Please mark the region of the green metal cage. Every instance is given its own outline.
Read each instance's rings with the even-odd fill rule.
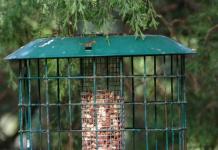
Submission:
[[[19,133],[20,149],[35,149],[39,150],[46,149],[72,150],[76,149],[89,150],[95,149],[102,150],[114,150],[169,149],[182,150],[186,149],[186,105],[187,103],[185,95],[185,55],[196,53],[188,48],[166,37],[157,35],[147,35],[143,38],[139,38],[129,35],[113,35],[105,37],[101,36],[59,37],[39,39],[27,44],[5,58],[8,60],[15,60],[19,62],[18,88],[19,96]]]

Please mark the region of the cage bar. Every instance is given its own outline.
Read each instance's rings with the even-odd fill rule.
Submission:
[[[7,59],[15,60],[19,60],[18,84],[19,100],[19,141],[21,150],[44,149],[71,149],[94,150],[129,150],[144,149],[148,150],[153,149],[173,149],[186,150],[186,106],[187,104],[185,92],[185,55],[194,53],[191,50],[174,41],[162,36],[146,36],[145,39],[136,39],[131,36],[111,36],[109,44],[105,38],[96,36],[98,37],[69,38],[63,39],[59,38],[40,40],[33,42],[33,43],[8,56]],[[86,50],[82,43],[92,40],[97,44],[93,45],[90,50]],[[51,44],[39,47],[50,40]],[[37,49],[39,54],[32,53]],[[70,42],[77,46],[70,46]],[[50,53],[51,48],[55,52]]]
[[[76,145],[73,143],[74,133],[81,133],[83,149],[87,149],[84,139],[87,139],[86,133],[94,132],[95,134],[90,141],[95,141],[96,145],[93,149],[99,149],[103,148],[102,141],[108,142],[113,140],[115,130],[111,129],[111,125],[103,129],[98,127],[103,125],[99,118],[101,116],[100,109],[107,108],[103,113],[107,113],[108,109],[114,109],[112,105],[118,105],[119,109],[117,111],[118,119],[120,123],[119,132],[120,141],[117,149],[124,149],[130,146],[136,150],[138,135],[143,133],[144,149],[160,149],[161,147],[167,149],[185,149],[185,130],[186,126],[185,109],[186,104],[184,83],[185,75],[185,61],[183,56],[171,55],[166,56],[129,57],[130,62],[123,62],[124,57],[102,58],[98,58],[92,59],[88,58],[80,59],[80,73],[76,75],[71,73],[74,68],[70,64],[70,59],[65,60],[67,68],[66,75],[60,73],[61,67],[59,58],[49,64],[47,58],[43,61],[37,60],[37,73],[31,76],[31,61],[20,61],[19,66],[19,109],[20,143],[21,148],[35,149],[33,136],[39,133],[39,149],[50,149],[56,145],[60,149],[67,143],[63,140],[67,138],[71,150]],[[96,129],[93,130],[83,127],[87,120],[84,116],[92,105],[94,108],[93,124]],[[75,99],[72,94],[72,81],[83,81],[78,83],[82,93]],[[128,100],[124,94],[125,86],[123,79],[131,79],[131,96]],[[39,126],[36,128],[32,128],[33,119],[32,113],[36,107],[39,111]],[[134,59],[142,59],[143,74],[138,74],[134,66]],[[138,119],[134,116],[139,115],[137,108],[142,106],[144,117],[143,126],[138,127]],[[129,106],[131,107],[132,117],[132,126],[126,126],[126,118],[128,118],[126,111]],[[73,120],[73,107],[78,107],[81,112],[81,119]],[[102,101],[98,98],[103,94],[113,93],[115,97],[119,96],[119,99],[103,99]],[[67,99],[65,103],[61,96],[62,81],[66,81],[66,88],[62,89],[67,92]],[[36,81],[37,100],[32,99],[31,89],[32,85]],[[138,101],[137,88],[142,84],[142,99]],[[81,128],[73,128],[73,122],[81,120]],[[62,127],[62,118],[68,120],[68,128]],[[132,133],[133,137],[130,141],[126,140],[125,133]],[[126,74],[125,70],[122,66],[130,66],[131,74]],[[56,66],[54,77],[49,74],[50,68]],[[67,108],[67,116],[62,116],[61,107]],[[52,120],[50,113],[58,114],[56,121]],[[51,83],[55,84],[54,94],[52,94],[52,89],[49,88]],[[93,101],[88,101],[86,96],[93,97]],[[163,86],[162,95],[159,91],[159,86]],[[142,81],[138,86],[134,81],[140,80]],[[54,139],[57,132],[57,143],[54,143]],[[42,139],[46,133],[46,143]],[[50,122],[56,122],[57,126],[55,127]],[[106,136],[105,141],[102,135],[104,132]],[[46,123],[42,121],[45,114]],[[40,92],[44,90],[45,97]],[[65,138],[62,133],[67,133]],[[57,108],[55,113],[53,108]],[[78,141],[81,138],[76,137]],[[54,96],[57,98],[55,102]],[[43,113],[44,107],[46,111]],[[43,88],[42,82],[45,86]]]

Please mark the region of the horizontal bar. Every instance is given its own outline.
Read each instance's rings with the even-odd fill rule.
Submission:
[[[144,131],[151,132],[155,132],[164,131],[162,132],[169,131],[179,131],[186,130],[186,128],[182,127],[178,127],[180,128],[146,128],[148,129],[142,128],[126,128],[122,130],[125,131],[132,131],[134,132],[137,131],[135,132],[139,131],[137,132]]]
[[[153,101],[145,103],[143,102],[136,102],[132,103],[134,102],[117,103],[96,103],[96,105],[158,105],[173,104],[187,104],[187,101],[183,101],[185,102],[181,101],[182,102],[175,101]],[[25,106],[23,107],[28,106],[46,106],[44,107],[49,106],[73,106],[77,105],[79,106],[94,105],[94,103],[83,103],[85,104],[79,103],[74,103],[68,104],[70,103],[65,103],[61,104],[63,103],[58,104],[57,102],[57,104],[53,103],[49,104],[34,104],[32,103],[31,105],[27,104],[19,104],[18,106],[20,107]]]
[[[33,76],[31,77],[18,77],[19,80],[34,80],[38,79],[43,80],[49,80],[66,79],[86,79],[103,78],[144,78],[145,76],[145,75],[132,75],[124,76],[126,75],[119,76],[121,75],[111,76],[97,76],[97,74],[94,78],[94,76],[58,76],[42,77]],[[146,78],[177,78],[186,77],[183,75],[147,75],[146,74]]]
[[[187,101],[180,101],[182,102],[176,101],[147,101],[146,103],[142,102],[136,102],[132,103],[130,102],[126,102],[123,104],[137,105],[158,105],[173,104],[187,104]]]
[[[80,56],[75,57],[71,57],[67,56],[69,57],[56,57],[40,58],[22,58],[22,59],[20,58],[14,59],[14,61],[19,60],[36,60],[38,59],[43,60],[47,59],[48,60],[63,59],[61,60],[68,59],[78,59],[82,58],[93,59],[93,56],[88,56],[78,57]],[[170,54],[147,54],[146,57],[150,57],[155,56],[159,57],[164,56],[188,56],[186,55],[197,54],[193,52],[193,53],[176,54],[168,53]],[[138,57],[142,57],[146,55],[133,55],[135,56],[124,55],[120,56],[124,58],[124,59],[126,58],[133,57],[137,58]],[[94,56],[97,58],[115,57],[120,57],[116,55],[112,55],[110,56]],[[96,34],[89,34],[91,35],[95,35],[96,37]],[[76,34],[80,36],[82,35],[80,34]],[[11,61],[13,61],[12,59]]]
[[[126,128],[117,130],[113,129],[107,129],[91,130],[85,130],[79,129],[63,130],[65,129],[57,130],[53,130],[49,129],[50,133],[53,132],[111,132],[122,131],[126,132],[124,131],[131,132],[142,132],[140,131],[147,132],[145,131],[150,132],[155,132],[164,131],[162,132],[171,131],[182,131],[187,129],[185,128],[179,127],[181,128],[146,128],[148,129],[142,128]],[[27,132],[36,133],[46,133],[49,131],[44,129],[40,130],[36,130],[32,129],[31,131],[29,130],[20,130],[17,132],[22,133],[29,133]]]

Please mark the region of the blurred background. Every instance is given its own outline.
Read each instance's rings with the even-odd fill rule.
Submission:
[[[69,0],[18,0],[14,1],[10,0],[0,0],[0,97],[0,149],[5,150],[16,149],[18,146],[18,113],[17,84],[16,77],[18,66],[16,63],[9,63],[4,60],[5,56],[34,39],[42,37],[67,36],[74,36],[83,33],[117,33],[134,34],[139,36],[143,34],[160,34],[170,37],[187,46],[196,50],[198,55],[188,57],[186,64],[187,86],[187,99],[188,103],[187,114],[188,119],[187,124],[187,148],[193,150],[214,150],[218,149],[218,79],[218,0],[144,0],[138,0],[137,4],[134,0],[125,1],[123,0],[116,1],[86,0],[88,1],[79,0],[75,1]]]

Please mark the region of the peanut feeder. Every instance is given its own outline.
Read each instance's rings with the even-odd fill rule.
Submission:
[[[6,59],[18,62],[19,66],[17,78],[18,79],[19,141],[19,148],[22,150],[57,150],[123,150],[127,149],[134,150],[173,149],[186,150],[186,113],[185,80],[185,56],[196,52],[167,37],[158,35],[144,35],[143,38],[130,35],[123,35],[93,36],[85,35],[76,37],[56,37],[37,39],[22,47],[13,53],[7,56]]]
[[[117,150],[121,150],[122,148],[122,140],[123,136],[122,132],[123,126],[123,99],[120,98],[120,96],[116,96],[113,92],[111,92],[104,90],[106,91],[97,91],[96,96],[96,102],[94,102],[94,95],[90,92],[82,93],[82,130],[85,132],[82,132],[82,149],[85,150],[95,150],[98,146],[98,149],[107,150],[105,149]]]

